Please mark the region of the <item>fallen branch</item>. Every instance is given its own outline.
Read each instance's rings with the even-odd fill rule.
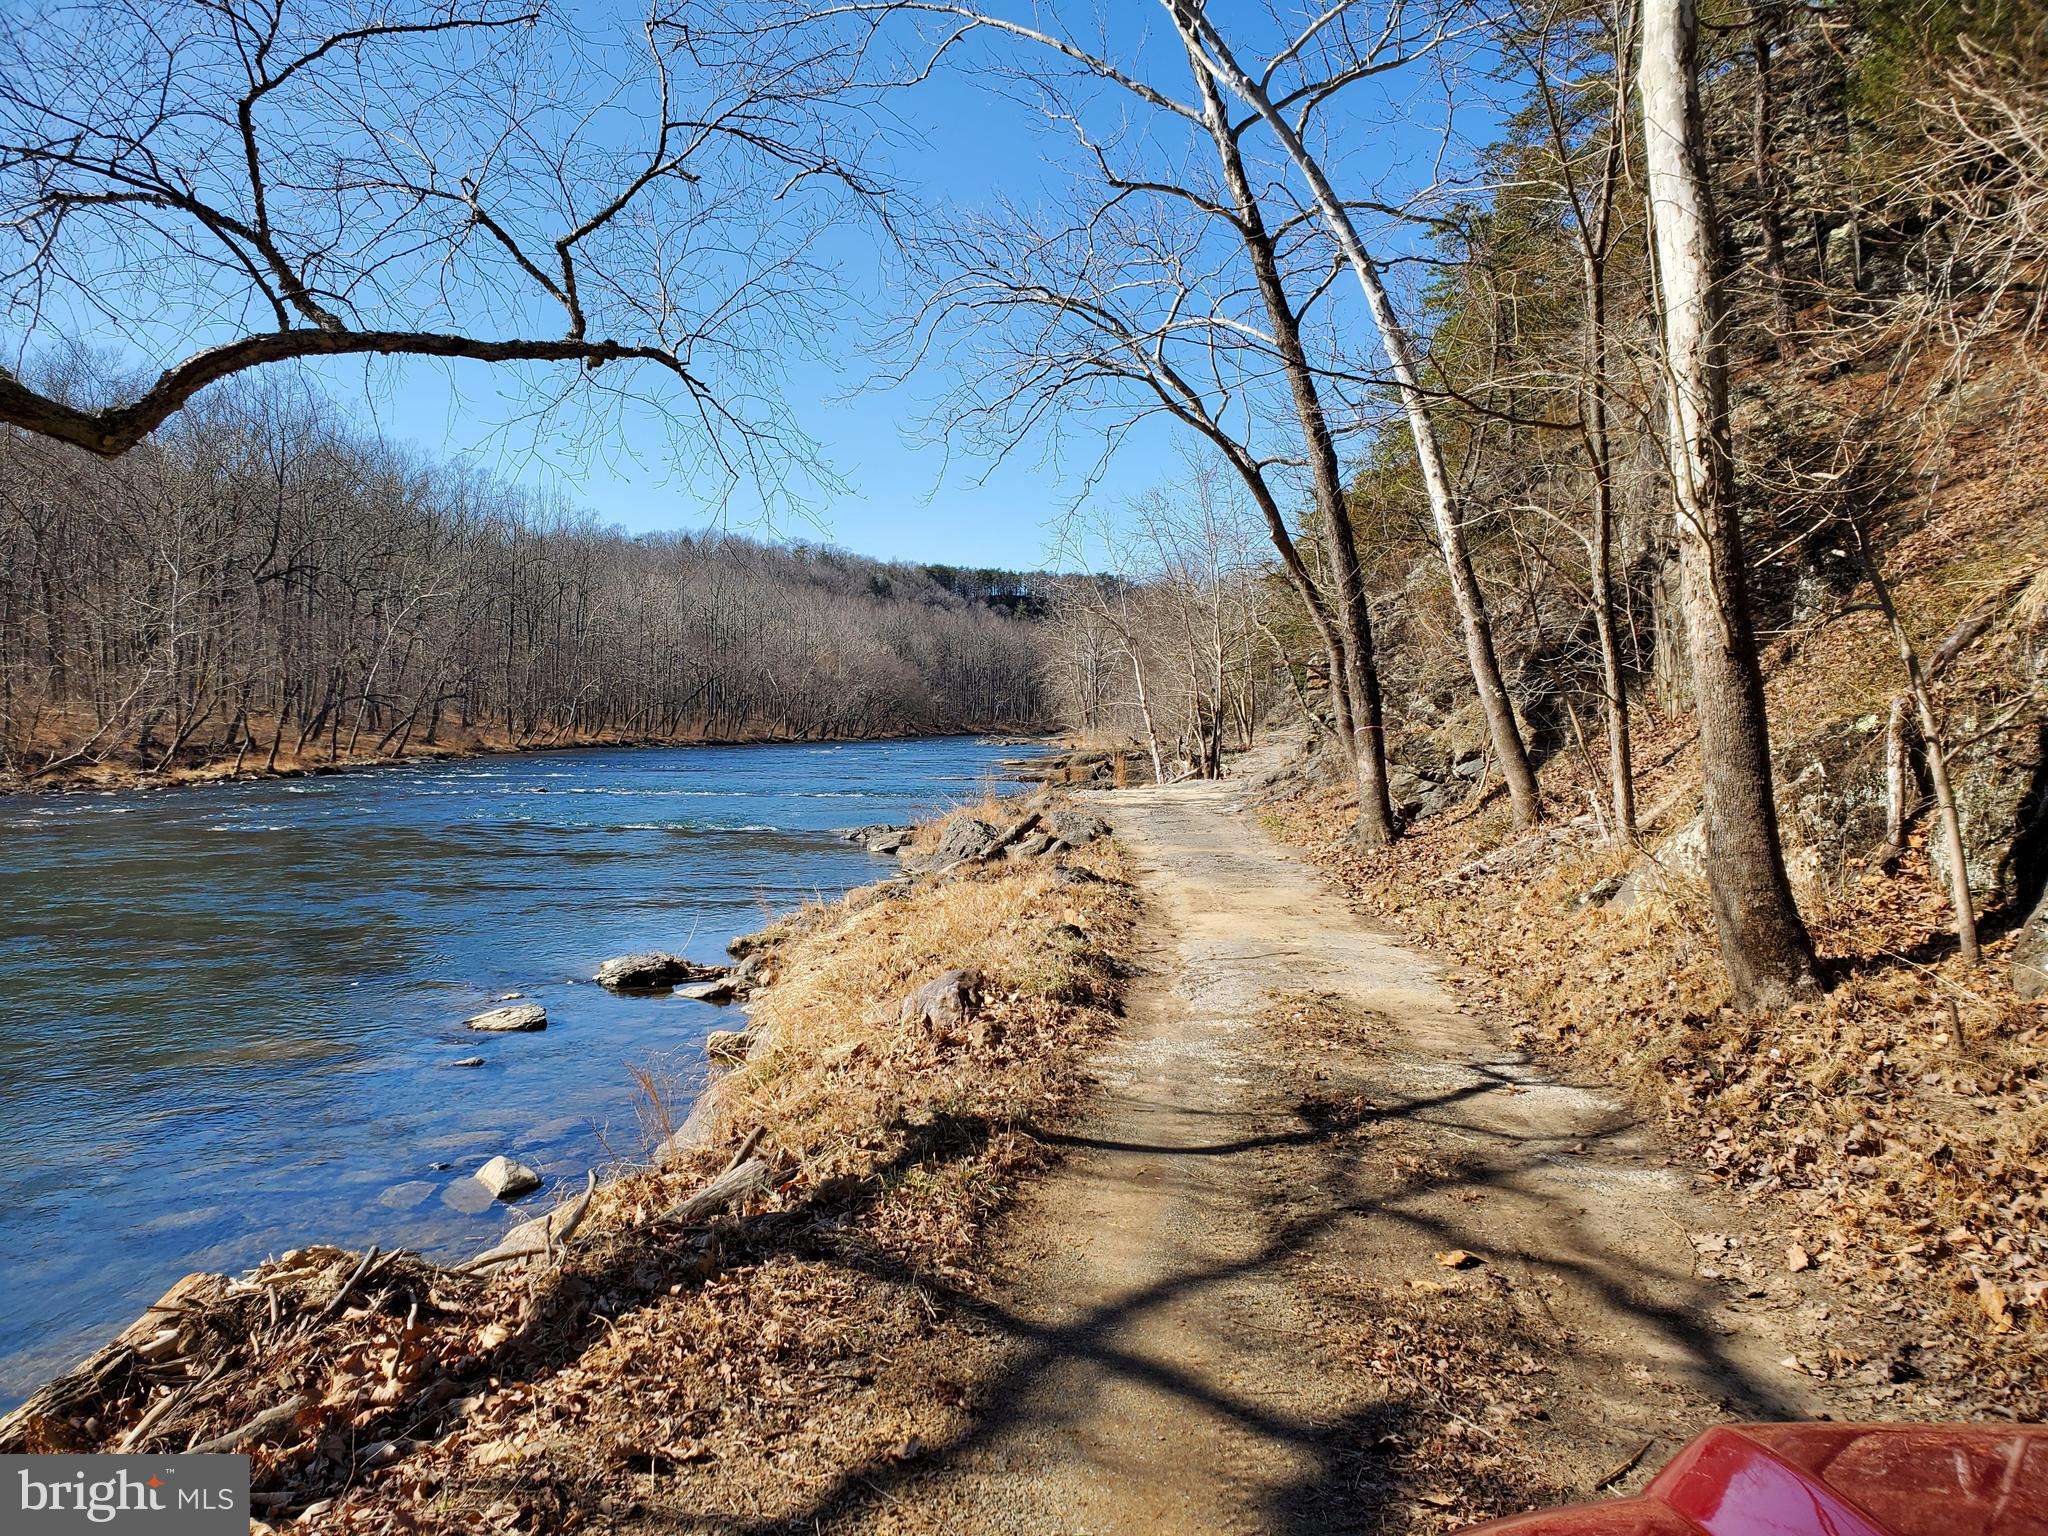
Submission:
[[[319,1327],[337,1313],[345,1300],[357,1284],[367,1275],[378,1261],[380,1256],[378,1247],[374,1243],[365,1252],[353,1271],[318,1313],[314,1315],[307,1325],[307,1331]]]
[[[1645,1440],[1623,1462],[1592,1485],[1591,1492],[1603,1492],[1623,1479],[1639,1465],[1654,1443],[1650,1440]]]
[[[737,1169],[750,1158],[765,1135],[765,1126],[756,1125],[743,1141],[730,1160],[725,1171],[729,1173]]]
[[[719,1213],[746,1195],[767,1189],[769,1185],[769,1164],[764,1158],[752,1157],[723,1173],[701,1189],[678,1203],[667,1212],[664,1219],[686,1223],[704,1220]]]
[[[149,1409],[126,1433],[116,1447],[116,1453],[126,1453],[137,1449],[147,1436],[159,1428],[175,1413],[188,1405],[202,1392],[225,1373],[229,1365],[229,1357],[223,1355],[205,1376],[196,1382],[169,1392]]]
[[[1006,849],[1025,835],[1042,819],[1042,809],[1034,808],[1015,820],[979,853],[962,862],[987,863],[999,856]]]
[[[185,1454],[206,1454],[232,1452],[265,1431],[295,1417],[309,1400],[303,1395],[295,1395],[260,1413],[238,1428],[214,1439],[188,1446]]]
[[[588,1172],[584,1192],[554,1211],[513,1228],[492,1248],[454,1267],[457,1273],[469,1274],[526,1258],[552,1254],[556,1248],[567,1244],[587,1216],[596,1186],[596,1172]]]

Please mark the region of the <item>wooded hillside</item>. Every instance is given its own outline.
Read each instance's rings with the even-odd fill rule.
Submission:
[[[939,571],[714,532],[636,536],[458,465],[423,461],[351,434],[301,390],[247,387],[185,415],[142,448],[109,462],[10,429],[0,447],[0,776],[25,781],[209,763],[247,770],[487,746],[532,747],[598,741],[851,737],[1035,725],[1040,716],[1033,621],[1016,616],[1035,580],[1015,573]]]
[[[1262,659],[1283,653],[1307,716],[1358,785],[1357,837],[1376,846],[1442,810],[1503,795],[1514,828],[1576,823],[1709,879],[1733,982],[1744,996],[1812,995],[1815,962],[1796,906],[1923,847],[1947,902],[1949,942],[1967,958],[2021,924],[2042,899],[2044,648],[2047,459],[2032,428],[2047,397],[2041,284],[2048,260],[2044,15],[2038,6],[1779,8],[1677,15],[1629,4],[1526,6],[1489,33],[1488,49],[1521,95],[1457,195],[1386,211],[1428,228],[1431,254],[1412,331],[1387,310],[1390,364],[1360,389],[1359,365],[1301,346],[1299,323],[1350,248],[1332,210],[1262,211],[1243,172],[1257,101],[1214,133],[1217,171],[1180,170],[1159,201],[1205,210],[1172,230],[1220,226],[1244,269],[1233,341],[1204,338],[1170,378],[1133,377],[1218,447],[1272,530]],[[1059,291],[1142,312],[1119,326],[1185,347],[1172,306],[1224,303],[1125,224],[1113,267],[1096,241]],[[1205,348],[1238,390],[1286,380],[1311,507],[1300,515],[1276,492],[1291,433],[1275,418],[1258,441],[1179,389]],[[1086,671],[1117,695],[1068,708],[1076,722],[1143,739],[1129,659],[1147,650],[1105,630]],[[1333,495],[1324,443],[1353,410],[1364,425],[1356,465]],[[1694,775],[1647,804],[1640,786],[1676,753]],[[1104,208],[1130,221],[1132,169],[1099,182]],[[1153,649],[1181,632],[1156,583]],[[2021,985],[2041,988],[2037,938],[2019,942]]]

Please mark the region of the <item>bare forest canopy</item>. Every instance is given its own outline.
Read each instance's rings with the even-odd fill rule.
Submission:
[[[425,462],[350,434],[301,391],[263,386],[217,395],[117,461],[10,431],[0,449],[0,769],[17,782],[116,767],[157,771],[200,762],[256,769],[476,746],[535,747],[594,741],[852,737],[1033,726],[1040,718],[1033,576],[915,566],[713,532],[634,537],[455,464]]]

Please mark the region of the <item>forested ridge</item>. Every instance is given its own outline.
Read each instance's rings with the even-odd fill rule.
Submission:
[[[630,536],[570,507],[461,466],[401,452],[349,431],[305,391],[264,386],[215,399],[113,462],[8,430],[0,458],[0,774],[21,783],[195,767],[248,771],[484,747],[502,749],[596,742],[843,738],[1030,726],[1040,721],[1032,576],[879,562],[831,549],[714,531]]]

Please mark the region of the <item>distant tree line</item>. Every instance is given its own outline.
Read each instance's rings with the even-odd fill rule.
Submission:
[[[1257,725],[1284,691],[1279,679],[1290,675],[1275,624],[1285,624],[1289,605],[1280,580],[1258,552],[1263,532],[1251,510],[1232,497],[1220,465],[1192,457],[1182,474],[1132,501],[1128,507],[1072,529],[1079,564],[1093,574],[1055,578],[1046,596],[1045,690],[1052,710],[1082,741],[1136,741],[1145,752],[1153,782],[1222,777],[1224,750],[1251,745]]]
[[[485,743],[513,748],[607,739],[816,738],[1032,725],[1040,715],[1038,626],[1009,610],[1030,607],[1031,578],[998,572],[949,573],[719,533],[633,535],[459,464],[430,462],[353,434],[302,388],[245,387],[188,412],[142,447],[112,462],[12,429],[0,444],[0,769],[19,782],[112,762],[156,772],[181,762],[226,759],[249,769]]]

